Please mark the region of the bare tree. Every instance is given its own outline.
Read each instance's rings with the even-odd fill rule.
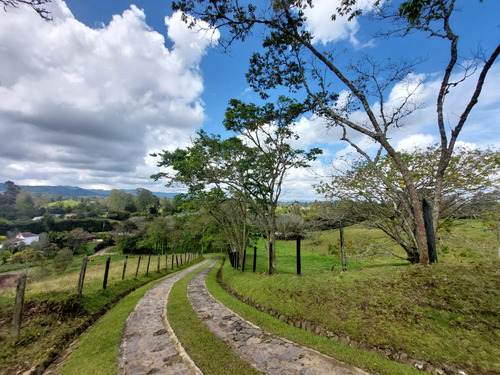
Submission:
[[[51,21],[52,19],[51,13],[43,6],[46,4],[51,2],[51,0],[0,0],[0,3],[3,7],[6,12],[8,8],[17,8],[21,5],[25,5],[29,7],[35,11],[43,19],[47,21]]]

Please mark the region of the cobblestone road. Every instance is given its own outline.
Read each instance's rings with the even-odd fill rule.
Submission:
[[[169,277],[146,292],[128,318],[123,332],[118,361],[118,373],[125,375],[160,374],[174,374],[178,375],[201,374],[200,370],[196,367],[179,343],[166,318],[166,305],[169,293],[174,283],[195,269],[207,263],[205,261],[188,268],[173,276]]]

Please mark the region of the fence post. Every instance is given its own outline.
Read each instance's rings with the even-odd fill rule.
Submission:
[[[134,278],[137,278],[138,273],[141,259],[142,256],[140,255],[139,257],[137,266],[135,276]]]
[[[299,235],[296,240],[296,247],[297,265],[297,275],[301,275],[301,238]]]
[[[160,255],[158,255],[157,271],[158,272],[160,272]]]
[[[346,271],[346,257],[344,239],[344,230],[343,225],[341,222],[340,231],[340,239],[341,253],[342,271]]]
[[[165,254],[166,259],[165,260],[165,270],[169,269],[168,268],[168,254]]]
[[[83,287],[86,269],[88,257],[86,256],[84,256],[82,262],[81,271],[79,277],[78,285],[77,290],[77,292],[80,296],[82,293]]]
[[[257,249],[255,245],[254,247],[253,262],[253,272],[256,272],[256,251]]]
[[[178,268],[179,267],[179,263],[177,254],[175,255],[176,263],[176,267]],[[182,258],[181,261],[182,263]]]
[[[171,268],[173,271],[174,267],[174,255],[175,255],[173,251],[172,256],[172,266]]]
[[[110,259],[110,257],[108,257],[106,261],[104,277],[103,285],[103,289],[106,289],[107,285],[107,281],[109,273]]]
[[[128,257],[128,255],[125,256],[123,271],[122,276],[122,280],[124,280],[126,268]]]
[[[149,254],[147,268],[146,272],[146,276],[148,276],[150,263],[151,255],[152,254]]]
[[[22,272],[17,281],[16,294],[13,315],[11,331],[11,339],[14,344],[19,340],[22,314],[23,307],[24,301],[24,297],[27,277],[26,272]]]

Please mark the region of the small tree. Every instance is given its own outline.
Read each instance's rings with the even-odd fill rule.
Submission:
[[[67,246],[75,253],[82,247],[87,243],[90,235],[91,234],[87,232],[80,228],[77,228],[70,231],[67,236],[66,239]]]
[[[58,251],[54,259],[53,260],[53,266],[56,271],[61,272],[65,271],[66,269],[72,261],[73,259],[73,252],[67,248],[65,248],[59,251]]]

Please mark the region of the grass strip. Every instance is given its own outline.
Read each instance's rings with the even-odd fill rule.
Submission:
[[[422,372],[410,366],[391,361],[386,358],[369,351],[366,351],[335,342],[329,339],[292,326],[258,310],[242,302],[229,294],[220,286],[216,280],[216,275],[219,267],[215,267],[210,273],[207,278],[206,284],[208,289],[212,295],[226,306],[244,318],[267,331],[309,348],[313,349],[342,361],[371,372],[390,375],[421,374]]]
[[[176,272],[147,284],[137,289],[125,297],[112,309],[97,322],[94,327],[82,336],[78,349],[70,356],[61,369],[60,375],[70,375],[74,374],[87,375],[110,375],[117,374],[117,359],[122,333],[126,320],[144,294],[155,285],[161,282],[167,278],[173,276],[182,270]]]
[[[187,298],[187,286],[189,281],[199,273],[201,268],[188,275],[176,283],[173,287],[169,295],[167,309],[167,316],[170,324],[182,345],[188,354],[205,375],[213,375],[226,374],[230,375],[237,374],[241,375],[250,374],[259,374],[259,372],[241,359],[221,340],[212,334],[203,324],[198,318],[192,308]]]

